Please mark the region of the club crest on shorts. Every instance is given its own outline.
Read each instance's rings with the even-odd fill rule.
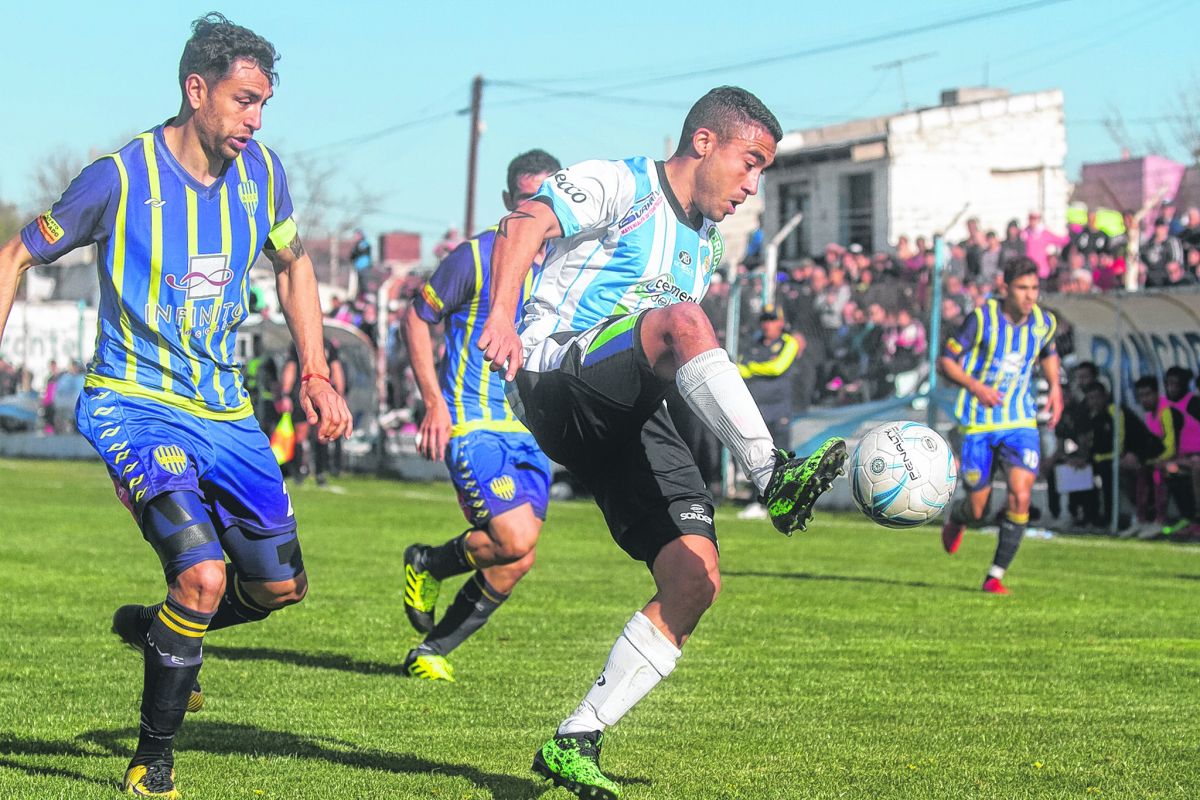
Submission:
[[[187,456],[178,445],[159,445],[153,452],[153,457],[161,468],[175,475],[182,475],[188,464]]]
[[[491,492],[501,499],[507,501],[512,500],[515,495],[515,483],[512,477],[507,475],[502,475],[492,480],[489,485]]]

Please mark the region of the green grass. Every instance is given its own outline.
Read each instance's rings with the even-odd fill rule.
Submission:
[[[1011,575],[1011,598],[988,597],[977,591],[995,539],[971,533],[954,559],[942,554],[935,529],[889,532],[850,517],[819,515],[811,532],[788,541],[763,522],[740,522],[723,510],[719,516],[725,584],[722,596],[689,643],[675,673],[608,735],[603,761],[630,798],[1096,798],[1195,797],[1200,791],[1200,644],[1197,637],[1200,548],[1092,539],[1026,541]],[[457,685],[419,683],[399,676],[396,665],[416,638],[405,622],[398,593],[402,549],[413,540],[441,541],[463,528],[450,487],[343,478],[339,495],[307,486],[292,491],[312,586],[308,600],[259,624],[211,635],[203,675],[209,706],[189,718],[178,741],[178,781],[185,798],[474,798],[566,800],[528,771],[531,755],[591,684],[622,625],[653,591],[648,574],[613,545],[596,509],[588,503],[554,504],[534,571],[489,626],[454,655]],[[164,592],[157,560],[115,499],[101,465],[0,461],[0,798],[112,798],[136,736],[140,665],[107,631],[112,610],[121,603],[157,601]]]

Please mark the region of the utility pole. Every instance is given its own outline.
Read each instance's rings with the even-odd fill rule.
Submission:
[[[873,70],[886,70],[895,69],[899,80],[902,104],[902,110],[907,111],[909,107],[903,73],[903,66],[906,64],[926,59],[936,55],[935,51],[921,54],[879,64],[873,66]]]
[[[464,229],[462,233],[463,237],[470,237],[474,231],[474,210],[477,158],[480,132],[480,114],[484,79],[482,75],[476,75],[473,81],[470,111],[470,125],[465,220]]]

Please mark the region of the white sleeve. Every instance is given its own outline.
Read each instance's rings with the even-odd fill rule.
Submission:
[[[627,165],[620,161],[591,160],[578,163],[555,173],[546,179],[535,196],[552,207],[563,231],[563,238],[569,238],[583,231],[606,228],[616,222],[632,204],[636,181]]]

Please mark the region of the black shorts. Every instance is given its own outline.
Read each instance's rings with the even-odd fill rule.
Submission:
[[[542,448],[554,460],[571,470],[594,496],[618,545],[634,558],[651,566],[663,546],[684,535],[698,534],[716,543],[713,501],[694,459],[671,421],[663,400],[673,384],[654,375],[639,342],[641,317],[631,326],[627,317],[614,317],[601,324],[602,331],[571,349],[557,369],[545,372],[520,371],[516,383],[526,423]],[[622,329],[620,334],[606,338],[603,328]]]

